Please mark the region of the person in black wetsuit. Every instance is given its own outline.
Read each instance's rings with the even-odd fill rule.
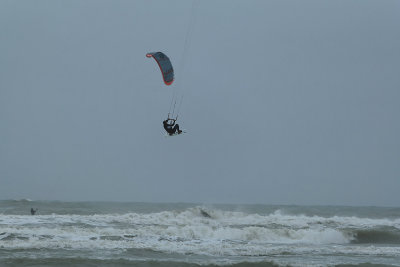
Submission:
[[[172,135],[176,133],[177,132],[179,134],[183,131],[179,129],[179,124],[176,124],[176,119],[172,119],[168,118],[168,119],[163,121],[163,126],[166,131],[169,135]],[[167,122],[170,121],[172,122]]]
[[[36,213],[38,209],[35,209],[31,208],[31,215],[35,215],[35,213]]]

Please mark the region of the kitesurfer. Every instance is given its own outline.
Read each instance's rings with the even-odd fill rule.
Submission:
[[[35,209],[31,208],[31,215],[35,215],[35,213],[36,213],[38,209],[37,208]]]
[[[173,135],[177,132],[179,134],[183,133],[181,132],[183,131],[179,129],[179,124],[176,124],[176,119],[171,119],[169,118],[163,121],[163,126],[166,131],[169,135]],[[169,122],[170,121],[172,122]]]
[[[201,215],[207,218],[211,218],[210,214],[205,211],[202,209],[200,209]]]

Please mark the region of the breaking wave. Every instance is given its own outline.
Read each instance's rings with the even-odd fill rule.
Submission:
[[[94,240],[102,240],[111,241],[109,245],[113,247],[115,242],[125,242],[133,239],[140,240],[145,244],[154,241],[187,242],[200,239],[203,243],[227,241],[232,243],[259,244],[346,244],[350,243],[363,244],[400,244],[400,220],[378,219],[365,219],[353,217],[333,217],[327,218],[315,216],[287,215],[278,210],[268,215],[250,214],[197,207],[181,211],[168,211],[146,214],[133,213],[121,214],[81,215],[44,215],[36,216],[14,215],[0,215],[0,241],[14,241],[3,246],[22,246],[36,245],[34,240],[58,240],[78,247],[86,242],[90,243]],[[19,245],[17,240],[23,241]],[[131,243],[124,246],[130,247]]]
[[[228,211],[198,206],[184,209],[148,213],[100,214],[85,215],[71,214],[24,215],[0,214],[0,259],[3,252],[12,251],[15,258],[9,258],[10,265],[25,265],[14,263],[23,257],[31,265],[40,264],[24,253],[42,251],[51,256],[54,251],[73,251],[73,257],[80,257],[91,262],[100,261],[102,266],[129,265],[133,263],[137,266],[161,266],[159,261],[151,261],[155,259],[162,259],[162,266],[182,266],[212,266],[217,265],[250,266],[296,266],[290,261],[275,262],[271,260],[283,256],[295,259],[310,255],[340,255],[340,257],[355,255],[359,258],[368,257],[398,257],[400,253],[400,218],[366,218],[339,216],[328,217],[286,214],[281,210],[276,210],[268,214],[249,213],[236,211]],[[66,258],[57,259],[56,255],[49,260],[59,261],[60,266]],[[190,256],[191,262],[187,263],[181,260]],[[375,266],[358,264],[349,266]],[[96,255],[89,260],[88,255]],[[334,262],[328,266],[336,266]]]

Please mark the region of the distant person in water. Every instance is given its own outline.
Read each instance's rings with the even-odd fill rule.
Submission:
[[[35,209],[31,208],[31,215],[35,215],[35,213],[36,213],[38,209],[37,208]]]
[[[177,132],[178,134],[182,133],[182,130],[179,129],[179,124],[174,124],[176,123],[176,119],[172,119],[168,118],[168,119],[163,121],[163,126],[165,130],[169,135],[173,135]],[[172,122],[169,122],[170,121]]]
[[[205,211],[202,209],[200,209],[201,215],[207,218],[211,218],[210,214]]]

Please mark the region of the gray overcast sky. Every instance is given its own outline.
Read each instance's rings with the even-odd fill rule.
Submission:
[[[0,0],[0,199],[97,200],[171,202],[362,205],[381,205],[400,206],[400,1],[377,0],[297,1],[198,0],[192,14],[192,2],[187,0],[151,1],[147,0],[127,1],[52,0],[24,1]],[[173,92],[180,83],[184,95],[179,122],[189,133],[165,139],[161,122],[166,117]],[[171,87],[164,86],[156,63],[144,55],[153,51],[164,51],[175,65],[176,81]]]

